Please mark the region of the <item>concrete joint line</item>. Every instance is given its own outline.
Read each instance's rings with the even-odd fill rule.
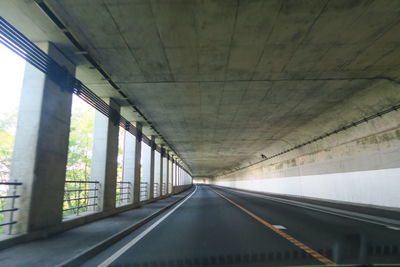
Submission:
[[[126,236],[137,229],[150,221],[186,198],[186,197],[192,193],[190,191],[189,193],[172,203],[158,211],[154,213],[143,219],[137,223],[126,228],[95,245],[84,251],[78,254],[58,265],[59,266],[71,267],[80,265],[86,260],[94,256],[113,244],[124,238]]]

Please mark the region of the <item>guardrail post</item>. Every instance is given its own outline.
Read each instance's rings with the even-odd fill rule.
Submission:
[[[22,233],[40,230],[56,225],[62,221],[62,212],[64,185],[67,159],[71,112],[72,94],[71,90],[64,90],[68,85],[59,86],[43,73],[32,65],[26,64],[18,117],[17,129],[11,171],[11,179],[21,181],[21,198],[16,202],[20,210],[17,215],[17,224],[13,229],[13,233]],[[57,48],[50,43],[45,42],[36,44],[60,65],[65,67],[72,76],[75,72],[75,66],[60,53]]]
[[[103,211],[113,209],[115,208],[116,200],[116,186],[117,168],[118,144],[119,124],[111,119],[105,116],[100,112],[96,110],[94,129],[93,148],[91,175],[91,179],[99,181],[98,207],[98,211]],[[119,106],[112,101],[112,99],[104,99],[104,101],[117,111],[119,111]]]

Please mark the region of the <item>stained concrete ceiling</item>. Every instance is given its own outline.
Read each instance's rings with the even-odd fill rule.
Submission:
[[[89,53],[134,102],[189,166],[195,176],[211,176],[258,157],[262,153],[268,154],[272,146],[287,148],[287,135],[297,133],[300,138],[309,138],[321,134],[327,127],[315,125],[304,134],[302,126],[343,101],[372,86],[376,87],[390,85],[399,76],[400,54],[400,1],[335,0],[329,1],[309,0],[277,1],[261,0],[161,0],[157,1],[143,0],[50,0],[44,1],[63,22]],[[348,117],[341,116],[329,122],[329,128],[335,128],[353,118],[369,115],[370,109],[349,110]],[[83,72],[82,77],[90,88],[104,87],[104,83]],[[383,106],[391,104],[389,99]],[[297,141],[292,138],[290,143]]]

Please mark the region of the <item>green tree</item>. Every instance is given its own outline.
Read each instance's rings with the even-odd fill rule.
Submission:
[[[86,181],[90,180],[91,164],[93,141],[94,111],[92,108],[78,105],[78,106],[73,105],[73,112],[71,117],[71,121],[69,141],[68,160],[66,170],[66,181]],[[89,195],[89,191],[77,191],[84,189],[89,189],[89,185],[84,183],[67,183],[65,185],[65,190],[76,190],[71,192],[66,191],[64,198],[68,200],[64,204],[64,209],[88,205],[88,200],[86,199]],[[72,214],[76,212],[83,212],[88,210],[86,206],[77,210],[71,210],[64,212],[64,216]],[[74,99],[74,101],[82,101],[80,100]]]
[[[0,117],[0,181],[8,181],[9,179],[11,165],[12,157],[15,135],[16,116],[16,112],[12,112],[11,114],[5,114],[5,116]]]
[[[6,182],[10,180],[10,172],[12,160],[13,149],[15,137],[16,117],[17,112],[15,111],[8,114],[3,114],[0,118],[0,181]],[[7,195],[8,186],[0,185],[0,195],[2,196]],[[5,209],[6,199],[0,199],[0,210]],[[0,223],[4,222],[4,213],[0,213]],[[0,227],[0,235],[2,232],[4,227]]]

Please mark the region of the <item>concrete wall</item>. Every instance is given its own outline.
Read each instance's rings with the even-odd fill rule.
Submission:
[[[396,208],[400,207],[400,111],[395,111],[348,130],[278,157],[229,174],[214,178],[210,183],[218,185],[257,191],[291,195],[337,201]]]
[[[173,189],[173,194],[178,194],[192,187],[194,185],[190,184],[188,185],[174,186]]]

